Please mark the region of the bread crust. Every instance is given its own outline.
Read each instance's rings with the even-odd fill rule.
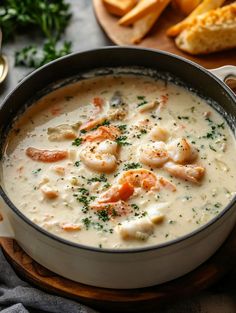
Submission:
[[[198,16],[191,21],[187,26],[185,30],[177,37],[175,41],[177,46],[182,50],[189,53],[194,55],[199,54],[206,54],[227,49],[236,48],[236,3],[232,3],[232,4],[209,12]]]

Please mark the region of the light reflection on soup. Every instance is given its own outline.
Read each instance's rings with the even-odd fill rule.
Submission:
[[[171,240],[190,232],[212,219],[229,203],[236,191],[235,166],[235,140],[227,124],[220,115],[201,98],[180,86],[146,77],[130,75],[107,76],[86,79],[59,89],[43,97],[22,116],[16,123],[8,138],[2,165],[2,175],[6,192],[16,206],[35,223],[50,232],[74,242],[92,246],[107,248],[129,248],[157,244]]]

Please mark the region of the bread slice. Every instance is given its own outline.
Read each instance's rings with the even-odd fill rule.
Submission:
[[[160,16],[161,14],[170,2],[172,0],[164,0],[162,1],[161,1],[158,7],[152,12],[148,14],[142,18],[137,21],[137,22],[133,24],[133,34],[132,43],[134,43],[136,44],[140,42],[144,36],[148,33],[155,23]]]
[[[136,5],[137,1],[138,0],[103,0],[103,2],[108,12],[109,12],[117,16],[122,16],[126,14]]]
[[[163,1],[161,0],[140,0],[136,6],[130,11],[125,15],[118,21],[119,25],[126,26],[130,25],[134,23],[141,18],[148,14],[152,12],[154,12],[155,8],[158,6],[160,1]]]
[[[180,35],[176,39],[176,43],[177,47],[184,51],[194,55],[201,54],[206,54],[218,51],[220,51],[232,48],[236,48],[236,1],[234,3],[198,16],[194,19],[192,21]]]
[[[210,11],[218,8],[222,6],[226,0],[204,0],[191,12],[192,13],[179,23],[171,27],[167,30],[167,35],[171,37],[175,37],[179,35],[187,26],[187,25],[193,21],[193,19],[199,15],[203,14]]]

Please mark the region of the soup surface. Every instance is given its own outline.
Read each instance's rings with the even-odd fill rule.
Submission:
[[[2,162],[2,177],[5,189],[12,202],[33,222],[50,232],[74,242],[102,248],[130,248],[162,243],[176,238],[192,231],[209,221],[215,216],[230,202],[236,191],[235,140],[231,131],[221,116],[200,97],[183,88],[172,83],[143,76],[127,75],[109,75],[86,79],[60,88],[41,98],[20,117],[9,134]]]

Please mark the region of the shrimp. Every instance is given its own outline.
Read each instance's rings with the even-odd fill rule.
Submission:
[[[65,159],[68,157],[68,153],[67,151],[57,150],[51,150],[53,151],[47,150],[41,150],[31,147],[30,147],[26,149],[26,155],[32,159],[32,160],[42,162],[57,162],[61,160]]]
[[[80,126],[80,131],[83,130],[88,131],[103,123],[106,119],[106,117],[102,117],[95,119],[91,119],[88,121],[84,123]]]
[[[80,158],[83,163],[89,168],[96,171],[101,172],[111,172],[115,169],[117,165],[117,161],[116,156],[112,153],[103,152],[99,152],[99,146],[101,145],[95,146],[93,146],[89,145],[91,146],[86,146],[80,153]],[[116,149],[117,147],[117,143],[113,143],[116,145]]]
[[[170,173],[172,175],[178,178],[179,178],[198,184],[203,177],[205,172],[205,169],[202,167],[196,164],[183,165],[172,163],[174,162],[168,162],[164,165],[164,169]]]
[[[189,144],[187,140],[183,138],[178,138],[167,144],[161,141],[158,141],[141,148],[140,151],[140,161],[145,164],[152,167],[160,167],[164,165],[169,159],[176,163],[184,164],[194,161],[197,157],[197,150]]]
[[[156,141],[158,142],[155,142],[146,146],[140,148],[140,161],[145,164],[152,167],[159,167],[163,166],[163,164],[167,162],[169,158],[168,152],[167,152],[165,143],[160,141]]]
[[[119,179],[119,183],[122,184],[128,182],[131,186],[136,187],[140,187],[146,190],[150,190],[152,189],[156,190],[160,190],[160,188],[166,188],[172,191],[176,191],[176,187],[170,182],[166,179],[162,177],[158,177],[152,172],[146,169],[142,168],[143,169],[138,169],[130,170],[123,172],[121,177]]]
[[[104,211],[108,213],[109,216],[113,218],[123,216],[128,214],[132,211],[132,207],[127,203],[124,201],[121,200],[114,202],[100,203],[96,203],[91,205],[91,209],[92,209],[98,212],[100,211]]]
[[[123,172],[122,176],[120,177],[119,182],[121,184],[123,184],[127,182],[134,187],[141,187],[147,190],[149,190],[157,185],[157,179],[156,175],[152,172],[146,169],[145,169],[141,168],[143,169],[138,169],[130,170]]]
[[[184,164],[194,161],[197,157],[197,150],[192,146],[189,143],[185,138],[178,138],[167,144],[167,149],[170,159],[176,163]]]
[[[82,138],[86,141],[102,141],[106,139],[113,140],[115,140],[120,134],[120,132],[118,128],[114,126],[101,126],[91,134],[86,135]]]
[[[101,142],[100,143],[97,148],[97,151],[100,153],[106,153],[116,155],[118,146],[116,142],[114,141],[109,140],[105,140]]]
[[[153,109],[159,105],[159,102],[156,100],[154,100],[154,101],[146,103],[145,104],[140,106],[139,108],[139,112],[141,113],[152,110]]]
[[[164,128],[159,126],[155,126],[155,128],[154,126],[150,132],[150,138],[153,140],[157,141],[161,141],[165,142],[168,138],[169,137],[169,133],[167,129]]]
[[[158,98],[159,104],[159,105],[156,111],[157,113],[161,113],[159,112],[161,111],[165,108],[169,98],[168,95],[162,95],[161,95],[159,100]]]
[[[121,185],[115,185],[111,187],[100,196],[97,200],[98,203],[101,203],[116,202],[120,200],[121,200],[125,201],[129,199],[129,197],[133,195],[134,191],[134,188],[130,183],[126,182]]]
[[[176,191],[176,186],[168,180],[166,178],[162,177],[158,177],[158,183],[156,187],[157,191],[158,190],[162,188],[168,189],[169,190],[173,192]]]

